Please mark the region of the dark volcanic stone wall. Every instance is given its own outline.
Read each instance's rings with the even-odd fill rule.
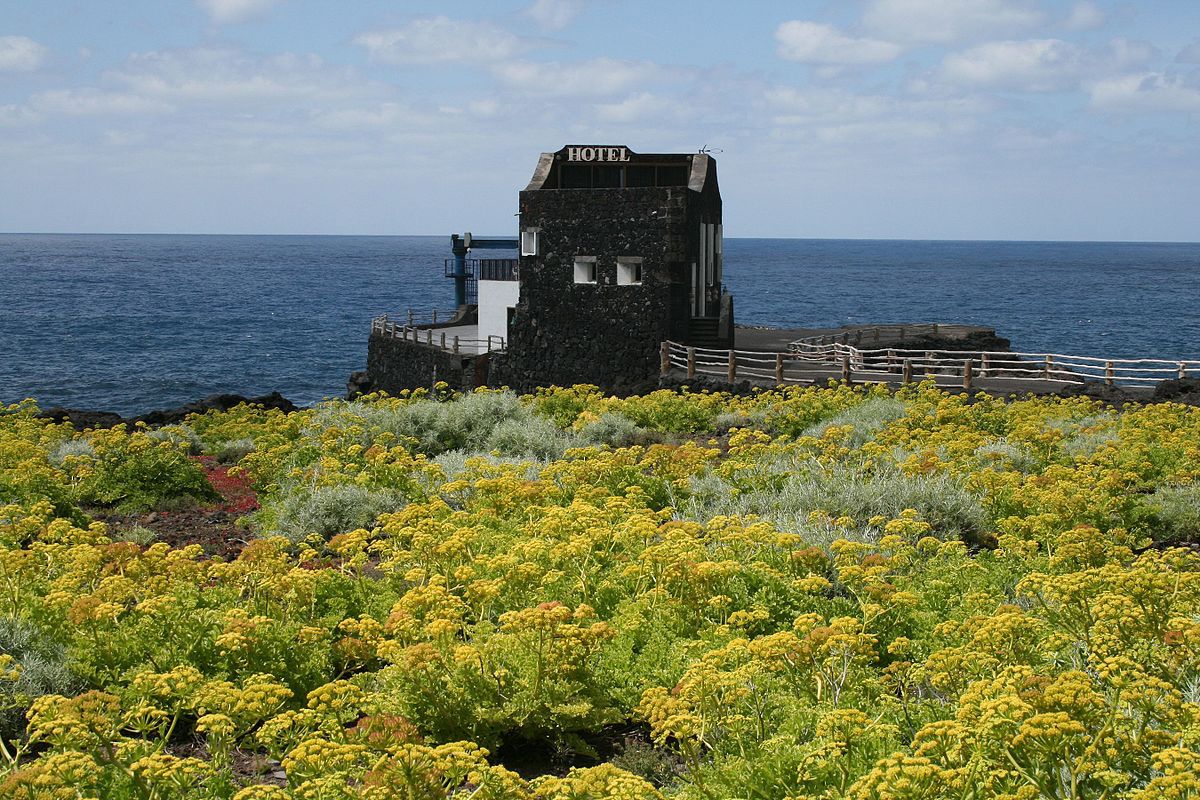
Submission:
[[[687,341],[690,269],[701,219],[701,195],[684,187],[585,190],[538,190],[521,192],[521,227],[540,229],[540,256],[521,258],[521,296],[511,324],[507,353],[494,363],[490,383],[527,391],[537,386],[591,383],[618,394],[643,388],[657,378],[662,340]],[[621,256],[642,257],[642,285],[617,285],[617,259]],[[574,263],[576,255],[596,256],[597,284],[575,284]],[[720,220],[720,196],[715,197],[714,217]]]
[[[367,371],[371,389],[396,394],[405,389],[430,388],[436,381],[444,381],[453,389],[468,391],[486,383],[487,355],[455,355],[431,346],[372,333],[368,345]]]

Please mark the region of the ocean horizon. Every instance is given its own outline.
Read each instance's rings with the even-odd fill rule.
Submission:
[[[451,254],[446,235],[0,233],[0,403],[33,397],[44,407],[59,405],[132,414],[177,405],[222,391],[255,396],[276,390],[300,405],[343,394],[348,373],[364,367],[370,319],[381,313],[402,314],[406,308],[450,310],[453,283],[443,276],[442,261]],[[1189,242],[1109,242],[986,240],[729,238],[725,240],[725,284],[734,295],[737,324],[785,327],[836,327],[847,324],[918,322],[963,323],[993,327],[1018,350],[1116,358],[1200,359],[1200,244]]]

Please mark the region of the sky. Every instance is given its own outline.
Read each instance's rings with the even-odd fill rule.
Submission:
[[[419,234],[514,234],[518,192],[528,182],[540,153],[569,144],[616,144],[641,152],[712,152],[718,161],[726,237],[1200,241],[1200,3],[1195,0],[845,0],[647,2],[643,0],[524,0],[393,2],[377,0],[0,0],[0,232]]]

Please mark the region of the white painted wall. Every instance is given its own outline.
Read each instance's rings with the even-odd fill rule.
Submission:
[[[508,335],[507,324],[507,308],[517,306],[519,295],[519,281],[490,281],[480,280],[477,285],[478,299],[478,338],[486,340],[489,335],[501,337],[507,342]]]

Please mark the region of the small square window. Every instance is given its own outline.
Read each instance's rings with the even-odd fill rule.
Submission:
[[[593,284],[597,283],[597,277],[596,258],[593,256],[577,256],[574,261],[574,282],[578,284]]]
[[[529,229],[521,232],[521,256],[538,256],[538,229]]]
[[[617,281],[618,285],[638,285],[642,283],[642,263],[643,259],[640,257],[618,257],[617,262]]]

